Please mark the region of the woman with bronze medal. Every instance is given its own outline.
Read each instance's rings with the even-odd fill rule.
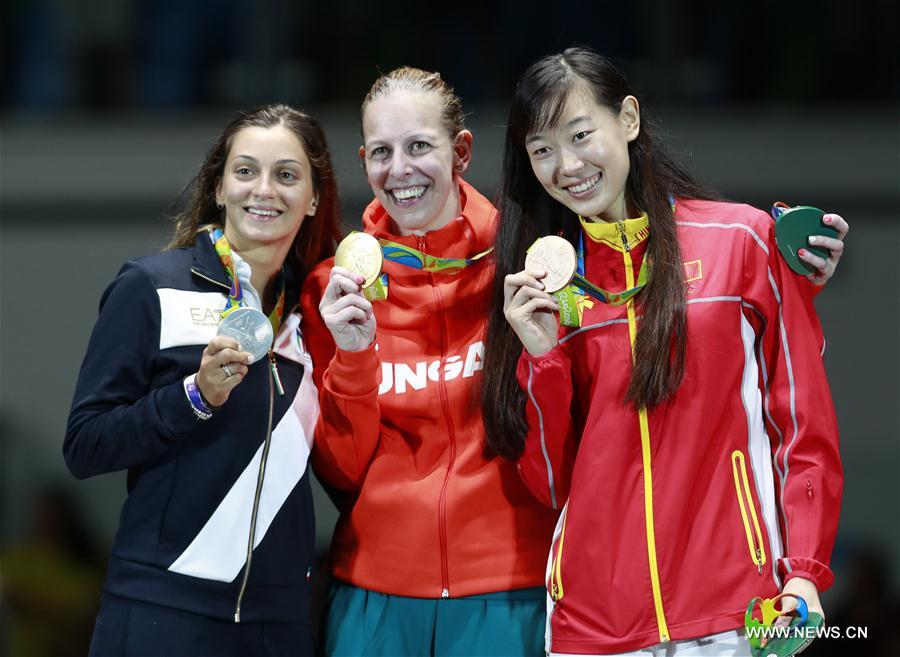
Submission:
[[[128,496],[113,549],[91,648],[91,655],[312,654],[309,609],[314,523],[307,464],[317,411],[316,394],[295,300],[306,271],[333,253],[338,235],[338,198],[326,141],[320,125],[305,113],[280,104],[241,113],[218,135],[195,180],[187,206],[177,218],[176,236],[164,252],[127,263],[105,292],[75,392],[63,453],[71,470],[79,478],[122,469],[128,470]]]
[[[610,62],[589,49],[574,48],[534,63],[519,80],[509,117],[499,205],[501,217],[496,243],[497,274],[485,358],[484,411],[490,446],[515,460],[531,491],[548,507],[560,510],[547,566],[548,616],[546,649],[552,654],[622,654],[749,655],[752,649],[744,630],[748,601],[787,593],[783,609],[802,604],[810,619],[822,617],[819,593],[834,581],[829,565],[843,486],[836,421],[822,360],[823,335],[811,301],[814,289],[779,253],[776,223],[763,211],[717,199],[668,156],[626,80]],[[824,231],[829,224],[846,233],[844,220],[819,212],[814,221]]]

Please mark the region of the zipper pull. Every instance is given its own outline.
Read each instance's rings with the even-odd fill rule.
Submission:
[[[630,252],[631,248],[628,241],[623,220],[615,223],[616,228],[619,233],[624,248],[626,252]]]
[[[557,583],[555,582],[554,581],[551,587],[551,598],[555,603],[558,599],[559,593],[559,588]]]
[[[813,498],[813,490],[811,484],[811,483],[808,479],[807,484],[807,495],[808,499],[812,500]]]
[[[449,590],[446,588],[445,587],[442,591],[442,598],[449,598]]]
[[[758,572],[761,576],[763,570],[761,549],[756,547],[755,552]]]
[[[275,384],[277,390],[279,395],[284,396],[284,390],[278,371],[275,357],[274,353],[270,350],[268,354],[269,358],[270,366],[273,376]]]

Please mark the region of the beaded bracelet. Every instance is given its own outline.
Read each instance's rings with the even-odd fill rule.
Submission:
[[[183,385],[187,398],[196,417],[201,420],[207,420],[211,418],[213,410],[206,403],[195,381],[197,374],[192,374],[184,379]]]

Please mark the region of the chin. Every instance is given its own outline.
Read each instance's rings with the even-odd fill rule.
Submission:
[[[416,212],[408,214],[398,212],[397,215],[392,215],[395,224],[404,230],[409,231],[423,230],[429,225],[428,214],[417,210]]]

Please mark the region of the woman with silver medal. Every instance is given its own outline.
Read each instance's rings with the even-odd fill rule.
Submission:
[[[307,464],[318,407],[311,375],[312,364],[299,331],[300,317],[293,302],[308,268],[332,254],[337,240],[337,192],[324,133],[315,119],[283,104],[241,113],[218,136],[200,169],[186,207],[177,217],[175,238],[164,252],[127,263],[106,291],[77,384],[64,447],[67,464],[78,478],[127,468],[129,492],[114,545],[91,649],[91,655],[312,654],[309,608],[314,522]]]

